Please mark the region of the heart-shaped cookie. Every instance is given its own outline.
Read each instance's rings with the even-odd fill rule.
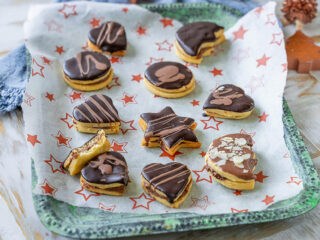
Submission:
[[[203,107],[207,115],[217,117],[223,118],[238,119],[246,118],[251,114],[255,107],[253,99],[249,96],[245,94],[244,90],[234,85],[230,84],[225,84],[219,86],[210,94],[205,103]]]
[[[158,201],[170,207],[177,208],[186,198],[191,189],[192,183],[191,171],[189,169],[186,165],[177,162],[173,162],[164,165],[160,163],[153,163],[148,165],[144,167],[141,174],[142,178],[142,186],[147,193]]]

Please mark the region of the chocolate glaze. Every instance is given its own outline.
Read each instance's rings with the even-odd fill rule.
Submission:
[[[246,95],[243,89],[231,84],[223,84],[225,85],[221,85],[214,90],[209,96],[204,104],[203,109],[217,109],[235,112],[245,112],[250,111],[255,107],[253,99],[250,96]]]
[[[165,62],[158,62],[151,65],[146,69],[145,74],[146,79],[152,84],[158,87],[166,89],[178,89],[190,83],[193,77],[191,70],[178,62],[173,62],[167,61]]]
[[[255,179],[255,174],[254,176],[253,169],[257,164],[257,160],[258,159],[254,158],[254,153],[251,149],[252,145],[253,145],[251,136],[246,134],[237,134],[232,134],[226,135],[214,140],[211,144],[208,151],[209,153],[209,157],[208,161],[212,161],[222,169],[222,171],[227,172],[238,177],[242,179],[247,180]],[[219,152],[230,153],[234,153],[234,155],[239,157],[243,156],[247,154],[248,158],[245,159],[242,163],[243,166],[236,165],[234,161],[233,162],[229,156],[225,162],[224,162],[222,158],[218,156],[213,158],[210,152],[212,152],[215,147]],[[221,145],[225,138],[230,138],[232,139],[226,146],[221,146]],[[235,143],[236,139],[246,142],[243,146]],[[236,148],[240,150],[236,150]]]
[[[186,24],[179,29],[176,34],[176,38],[179,44],[183,49],[185,52],[191,56],[197,56],[198,54],[199,49],[201,45],[202,44],[206,42],[212,42],[216,40],[216,37],[214,33],[224,28],[212,22],[192,22],[194,23],[190,23]]]
[[[188,183],[188,179],[191,173],[191,172],[186,165],[177,162],[173,162],[164,165],[159,163],[153,163],[148,165],[143,168],[142,172],[142,176],[154,187],[162,192],[167,196],[170,203],[173,203],[175,198],[181,194],[185,189]]]
[[[98,27],[94,28],[90,31],[88,36],[90,41],[96,45],[103,51],[112,53],[113,52],[119,51],[126,50],[127,44],[126,35],[124,27],[120,24],[116,22],[112,22],[108,21],[103,23]]]
[[[115,108],[113,104],[112,99],[105,95],[99,94],[95,95],[93,95],[88,98],[85,102],[75,107],[73,111],[73,117],[78,121],[88,123],[102,123],[119,122],[120,120],[117,109]]]
[[[212,169],[209,165],[205,165],[207,171],[211,173],[214,177],[220,180],[225,180],[228,179],[222,176]]]
[[[79,52],[76,56],[65,61],[64,66],[64,72],[70,79],[83,80],[92,80],[101,77],[109,71],[111,66],[110,62],[107,57],[99,53],[89,51]]]
[[[198,140],[190,126],[194,123],[194,119],[186,117],[177,116],[174,112],[171,107],[166,107],[158,113],[144,113],[140,116],[148,125],[144,136],[147,144],[151,137],[160,137],[161,144],[165,144],[168,148],[171,148],[183,140],[194,142],[198,142]]]
[[[90,161],[88,165],[81,170],[81,174],[84,179],[88,182],[92,183],[105,184],[119,183],[127,185],[128,181],[128,169],[126,161],[124,157],[119,153],[110,151],[99,155]]]

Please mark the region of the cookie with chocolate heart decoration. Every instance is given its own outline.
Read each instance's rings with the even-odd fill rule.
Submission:
[[[68,85],[74,89],[84,91],[93,91],[101,89],[107,86],[112,80],[113,74],[113,70],[110,63],[109,59],[100,53],[88,51],[84,51],[77,54],[73,57],[65,61],[63,68],[63,77],[65,81]]]
[[[88,165],[84,167],[81,171],[81,175],[80,182],[84,189],[92,192],[109,195],[123,195],[125,191],[129,179],[128,174],[128,167],[125,158],[119,153],[110,151],[110,152],[103,153],[97,156],[90,161]]]
[[[183,202],[187,197],[191,189],[192,185],[192,181],[191,172],[187,166],[183,164],[177,162],[173,162],[164,165],[160,163],[153,163],[148,165],[143,168],[141,175],[141,183],[143,188],[145,192],[159,202],[169,207],[174,208],[178,208]]]
[[[205,157],[205,161],[206,169],[213,178],[216,181],[228,188],[242,190],[250,190],[254,189],[255,183],[255,176],[254,171],[257,161],[255,154],[252,150],[253,145],[251,136],[246,134],[229,134],[214,140],[209,147],[209,148]]]
[[[234,85],[230,84],[225,84],[217,87],[209,96],[204,104],[203,109],[206,113],[206,115],[223,118],[236,119],[242,119],[248,117],[252,113],[255,108],[254,101],[251,97],[245,94],[244,90]]]
[[[192,73],[190,69],[180,63],[176,62],[164,61],[166,62],[158,62],[151,65],[146,69],[144,77],[144,82],[148,90],[157,95],[166,98],[177,98],[182,97],[190,93],[194,90],[195,86],[195,81]]]
[[[210,55],[214,50],[214,46],[215,46],[221,43],[225,40],[223,27],[211,22],[194,22],[186,24],[179,29],[176,34],[176,40],[174,44],[175,54],[181,59],[187,62],[198,64],[202,62],[204,56]]]
[[[181,147],[194,148],[199,148],[201,144],[194,133],[194,129],[196,128],[197,124],[192,118],[177,116],[171,107],[167,107],[157,113],[144,113],[140,115],[139,125],[143,129],[144,133],[144,138],[141,145],[148,147],[160,147],[171,155],[174,155]]]
[[[88,45],[91,49],[95,51],[113,55],[124,56],[127,46],[127,42],[126,35],[124,27],[120,24],[116,22],[109,21],[103,23],[98,27],[94,28],[90,31],[88,36],[89,40],[88,41]]]
[[[92,133],[97,133],[101,129],[107,134],[114,134],[118,132],[120,124],[120,120],[117,109],[115,107],[111,98],[105,95],[100,94],[96,94],[91,96],[83,103],[75,107],[73,111],[73,122],[75,127],[79,132]]]

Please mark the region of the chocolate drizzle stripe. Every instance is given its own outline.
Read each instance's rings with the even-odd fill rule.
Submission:
[[[145,170],[149,170],[149,169],[163,164],[158,163],[154,163],[156,164],[153,164],[143,169],[144,172],[146,173],[150,173],[154,171],[157,171],[168,167],[165,165],[159,168],[155,168],[150,170],[151,171],[147,171]],[[172,165],[177,164],[179,163],[172,163]]]
[[[163,120],[162,119],[174,116],[176,116],[176,114],[175,113],[171,113],[171,114],[164,116],[154,119],[150,120],[149,122],[152,126],[154,123],[155,122]]]
[[[97,112],[93,111],[91,107],[85,102],[84,101],[83,105],[92,116],[97,122],[103,122],[103,119],[97,114],[95,113]]]
[[[75,110],[76,108],[78,112],[85,118],[90,122],[92,122],[90,118],[79,109],[79,107],[75,107]]]
[[[183,168],[185,168],[184,164],[183,166],[182,164],[181,166],[165,173],[163,173],[151,179],[150,180],[151,185],[154,181],[155,181],[170,174],[174,173],[178,171]]]
[[[106,22],[108,23],[104,23],[102,28],[98,35],[97,42],[98,47],[102,47],[101,46],[106,39],[107,43],[111,44],[115,42],[122,33],[123,35],[124,30],[123,26],[120,27],[117,32],[113,39],[111,39],[111,35],[114,24],[114,22]]]
[[[120,159],[115,157],[115,156],[107,154],[106,157],[107,157],[106,160],[107,161],[111,164],[116,165],[121,165],[125,167],[127,166],[125,162]]]
[[[95,68],[99,70],[105,70],[107,69],[107,65],[104,63],[99,62],[93,55],[85,55],[85,60],[87,68],[87,70],[85,71],[83,70],[82,61],[82,53],[78,53],[76,56],[77,61],[81,76],[87,76],[90,70],[90,60],[95,64]]]
[[[155,84],[156,86],[160,86],[166,83],[180,81],[178,80],[185,79],[185,75],[181,73],[179,73],[179,68],[176,66],[172,65],[168,65],[159,69],[155,72],[155,76],[157,77],[160,82]]]
[[[96,101],[93,97],[89,97],[89,101],[90,99],[91,101],[100,111],[104,116],[112,121],[114,121],[115,120],[110,113],[109,113]]]
[[[113,106],[102,96],[104,95],[98,94],[100,95],[96,95],[108,108],[114,115],[118,120],[119,118],[118,114],[117,112]]]
[[[176,178],[178,178],[191,173],[189,171],[188,169],[184,171],[180,173],[179,173],[176,175],[170,177],[161,181],[155,185],[155,189],[156,188],[161,185],[170,181]]]

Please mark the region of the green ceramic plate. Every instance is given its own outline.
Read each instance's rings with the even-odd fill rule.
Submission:
[[[144,214],[129,214],[111,213],[98,209],[81,207],[77,207],[45,195],[33,195],[35,209],[42,223],[50,230],[60,235],[77,238],[94,239],[114,238],[119,237],[175,232],[222,227],[235,225],[266,222],[288,218],[300,215],[309,211],[315,207],[318,203],[320,198],[320,184],[319,177],[285,100],[282,107],[284,112],[283,117],[285,138],[287,146],[290,151],[293,164],[297,173],[302,180],[304,189],[296,196],[290,199],[278,202],[272,205],[267,209],[262,211],[209,215],[198,215],[194,213],[177,213],[148,215]],[[242,14],[241,12],[224,5],[203,3],[205,4],[197,4],[149,5],[143,6],[166,17],[174,18],[182,22],[187,22],[203,20],[216,22],[223,25],[227,28],[232,26]],[[32,182],[34,188],[37,181],[37,177],[32,160]]]

